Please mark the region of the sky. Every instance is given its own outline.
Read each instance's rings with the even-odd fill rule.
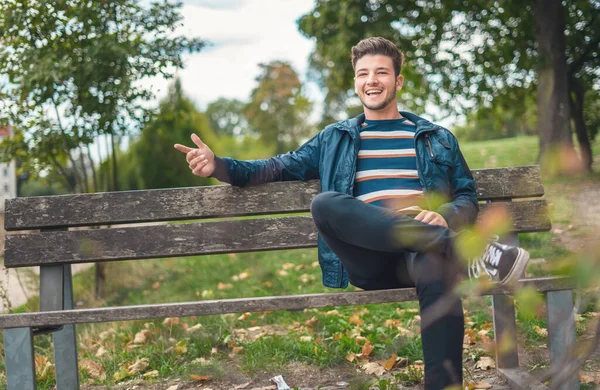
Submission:
[[[311,10],[314,5],[314,0],[184,0],[181,12],[184,17],[183,27],[177,33],[190,37],[199,37],[212,43],[199,53],[183,55],[185,68],[178,71],[184,91],[196,104],[197,108],[204,109],[211,102],[221,97],[234,98],[247,101],[252,90],[256,85],[256,78],[260,72],[258,64],[278,60],[289,61],[304,82],[308,64],[308,57],[314,46],[312,41],[302,36],[297,27],[297,19]],[[169,83],[163,79],[155,79],[149,82],[159,98],[164,97]],[[312,99],[318,98],[319,94],[315,86],[308,85],[307,92]]]

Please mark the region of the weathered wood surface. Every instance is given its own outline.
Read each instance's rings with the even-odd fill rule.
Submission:
[[[316,229],[310,216],[297,216],[293,217],[271,218],[165,225],[69,231],[62,231],[26,234],[11,234],[6,237],[5,248],[5,267],[15,267],[63,263],[83,263],[109,261],[225,253],[232,253],[312,247],[316,246]],[[525,232],[549,230],[550,223],[547,217],[545,200],[505,203],[514,218],[516,232]],[[482,205],[484,210],[490,205]]]
[[[104,225],[238,216],[308,211],[313,197],[319,192],[319,181],[309,182],[280,182],[242,188],[225,185],[202,187],[71,195],[34,197],[8,199],[6,203],[5,229],[9,231],[35,229],[46,227],[66,227]],[[478,189],[479,200],[531,197],[540,196],[544,194],[539,166],[518,167],[473,170]]]
[[[310,247],[316,246],[316,229],[311,217],[307,216],[294,217],[236,220],[213,222],[87,230],[30,234],[15,234],[7,236],[5,248],[5,267],[16,267],[36,264],[71,263],[82,263],[134,259],[157,258],[191,255],[229,253]]]
[[[32,326],[37,327],[66,324],[89,323],[159,318],[197,316],[233,313],[254,312],[282,310],[300,310],[308,308],[317,308],[379,303],[413,301],[417,299],[415,288],[335,293],[312,294],[266,297],[198,301],[194,302],[159,304],[75,310],[0,315],[0,328],[8,328]],[[542,292],[558,289],[564,289],[573,288],[574,284],[572,280],[566,278],[544,277],[545,278],[525,279],[521,280],[518,287],[532,286]],[[483,295],[502,294],[508,294],[512,292],[504,288],[495,287],[486,291]]]
[[[527,166],[500,168],[473,170],[472,173],[477,185],[477,195],[480,200],[489,200],[513,198],[535,197],[544,195],[544,191],[540,167],[536,166]]]

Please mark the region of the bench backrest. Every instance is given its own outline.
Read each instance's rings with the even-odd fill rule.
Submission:
[[[5,267],[15,267],[69,263],[80,263],[138,259],[298,248],[316,246],[316,231],[310,215],[292,215],[309,212],[311,199],[318,193],[319,181],[304,182],[281,182],[242,188],[225,185],[217,186],[22,198],[6,200],[5,227],[7,231],[33,230],[28,233],[7,234],[5,249]],[[514,232],[548,231],[551,227],[546,201],[542,199],[525,199],[539,197],[544,194],[539,166],[516,167],[474,170],[479,201],[504,201],[512,217]],[[216,218],[220,220],[175,224],[148,225],[149,222],[208,220]],[[69,230],[69,228],[99,226],[110,225],[108,229]],[[278,214],[274,217],[248,219],[232,218],[243,216],[264,216]],[[482,210],[489,206],[482,203]]]

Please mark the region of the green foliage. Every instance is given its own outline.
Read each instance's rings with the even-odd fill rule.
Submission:
[[[465,124],[461,126],[455,126],[453,129],[455,135],[462,141],[478,141],[505,138],[526,135],[535,135],[537,132],[536,124],[537,122],[535,94],[533,90],[520,88],[507,88],[498,95],[489,106],[481,107],[475,111],[467,114]],[[516,101],[520,101],[520,104],[515,104]]]
[[[23,170],[33,173],[52,171],[60,174],[71,190],[84,191],[89,189],[86,175],[92,164],[87,146],[99,135],[121,136],[129,133],[143,123],[148,115],[142,104],[153,97],[153,93],[138,82],[145,78],[160,75],[170,78],[175,70],[183,66],[181,55],[183,51],[197,52],[206,44],[201,39],[177,36],[172,33],[181,25],[182,16],[178,13],[181,3],[165,1],[152,3],[148,8],[143,8],[134,0],[98,1],[84,2],[69,0],[57,2],[9,0],[0,3],[0,73],[7,77],[0,91],[4,104],[0,106],[0,119],[14,126],[18,131],[13,139],[1,144],[0,158],[4,161],[16,155],[11,153],[17,151]],[[72,186],[68,178],[70,168],[76,179]],[[114,144],[105,152],[110,153]]]
[[[138,183],[128,183],[142,186],[137,188],[168,188],[199,185],[214,183],[214,179],[200,178],[191,173],[183,155],[172,147],[176,143],[191,144],[190,135],[195,132],[218,156],[220,151],[217,139],[205,115],[196,109],[193,103],[183,95],[179,79],[169,88],[168,96],[160,104],[158,112],[143,128],[138,140],[132,146],[129,153],[128,169],[134,177],[139,177]],[[122,179],[130,178],[129,174]]]
[[[299,30],[308,37],[316,39],[316,46],[310,57],[312,74],[327,91],[326,115],[335,119],[353,94],[351,90],[353,73],[349,58],[350,48],[363,38],[371,36],[382,36],[397,44],[405,53],[406,61],[403,71],[406,81],[400,96],[401,104],[413,111],[422,112],[427,101],[456,113],[462,113],[489,106],[496,99],[501,98],[503,107],[510,105],[518,111],[523,101],[513,92],[522,89],[521,95],[528,95],[536,85],[536,72],[541,63],[538,57],[534,15],[530,2],[480,0],[467,2],[459,0],[442,1],[398,0],[343,0],[337,1],[317,0],[313,9],[299,20]],[[567,72],[569,78],[580,81],[588,92],[598,83],[600,27],[599,3],[593,0],[578,0],[565,3]],[[498,122],[505,122],[505,117],[491,117]],[[435,116],[444,116],[448,111],[440,111]],[[507,91],[512,91],[510,96],[500,97]],[[598,116],[593,111],[587,110],[588,114]],[[523,123],[518,115],[512,118]],[[477,120],[469,126],[477,127]]]
[[[206,111],[211,127],[219,137],[230,136],[244,136],[251,135],[255,133],[250,127],[244,112],[245,108],[245,103],[237,99],[220,98],[209,104]]]
[[[35,179],[31,179],[22,184],[19,190],[18,196],[28,197],[33,196],[38,196],[55,195],[66,194],[66,189],[57,181],[50,181],[45,178],[36,180]]]
[[[261,74],[257,78],[258,86],[252,91],[250,102],[246,105],[245,113],[251,127],[257,130],[264,144],[274,145],[276,154],[283,153],[296,148],[302,139],[311,135],[315,130],[308,121],[313,105],[303,93],[302,86],[297,74],[288,62],[274,61],[267,64],[260,64]]]

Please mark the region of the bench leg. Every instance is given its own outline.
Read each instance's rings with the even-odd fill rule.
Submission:
[[[74,324],[67,324],[62,330],[53,333],[54,352],[56,373],[57,389],[71,389],[75,390],[79,389],[78,361],[77,350],[76,330]],[[73,300],[71,265],[64,265],[63,282],[63,306],[65,310],[73,309],[74,305]]]
[[[518,368],[519,364],[517,344],[517,340],[516,317],[515,313],[514,300],[512,296],[498,295],[492,296],[493,319],[496,348],[496,364],[498,370],[506,368]],[[500,243],[507,245],[516,246],[520,245],[517,233],[511,233],[504,236]]]
[[[573,295],[572,290],[564,290],[560,291],[551,291],[546,293],[547,312],[548,342],[552,374],[553,388],[568,390],[579,389],[578,374],[578,368],[570,375],[560,371],[568,370],[569,366],[574,360],[570,348],[575,346],[576,338],[574,315]],[[560,386],[555,386],[555,383],[561,383]]]
[[[493,316],[494,334],[496,346],[496,365],[498,370],[506,368],[518,368],[519,364],[517,344],[517,336],[515,312],[513,297],[502,295],[494,295],[492,298]]]
[[[13,328],[4,330],[4,344],[7,390],[35,390],[36,386],[36,381],[34,360],[33,337],[33,333],[31,328]]]

